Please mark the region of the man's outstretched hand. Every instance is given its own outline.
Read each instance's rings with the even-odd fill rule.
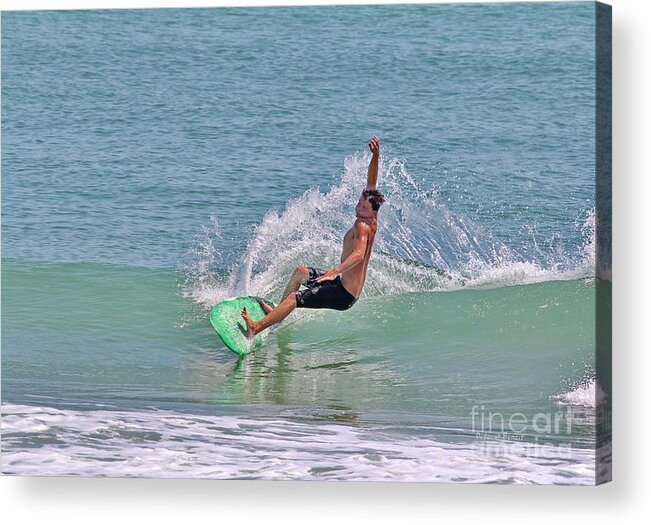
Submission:
[[[374,156],[378,156],[380,151],[380,142],[378,137],[374,135],[368,145],[373,155]]]

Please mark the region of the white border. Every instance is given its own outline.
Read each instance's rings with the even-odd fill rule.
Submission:
[[[57,478],[0,478],[0,511],[6,523],[134,523],[219,524],[234,520],[267,524],[351,522],[362,523],[514,523],[537,524],[585,522],[641,522],[637,514],[651,515],[649,424],[651,414],[644,403],[650,398],[648,386],[651,369],[648,302],[651,297],[648,245],[650,197],[649,127],[651,86],[648,59],[651,54],[649,19],[650,12],[648,0],[613,0],[613,86],[614,182],[613,186],[614,230],[613,278],[614,284],[614,482],[599,488],[470,486],[443,484],[284,482],[235,482],[183,480],[140,480]],[[268,1],[108,1],[72,1],[4,0],[1,9],[69,9],[106,8],[340,4],[346,2]],[[369,4],[414,2],[356,1],[347,3]]]

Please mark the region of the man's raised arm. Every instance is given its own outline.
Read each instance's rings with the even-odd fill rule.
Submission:
[[[369,143],[369,147],[372,153],[372,158],[370,162],[368,170],[367,183],[366,190],[372,190],[376,189],[378,174],[379,157],[380,147],[380,142],[378,137],[374,135]]]

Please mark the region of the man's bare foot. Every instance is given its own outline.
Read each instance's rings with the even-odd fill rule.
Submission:
[[[265,313],[265,314],[269,314],[274,308],[270,303],[263,299],[258,297],[257,301]]]
[[[247,328],[247,332],[246,336],[249,338],[254,337],[257,333],[257,326],[256,328],[257,323],[249,317],[246,307],[244,307],[242,312],[242,316],[246,322]]]

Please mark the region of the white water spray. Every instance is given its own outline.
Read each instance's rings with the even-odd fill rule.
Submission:
[[[386,196],[386,202],[379,213],[379,225],[364,292],[376,295],[385,295],[413,292],[452,290],[470,286],[492,287],[589,276],[594,265],[594,211],[590,211],[581,229],[585,239],[579,263],[560,271],[553,265],[543,267],[537,262],[524,259],[467,218],[452,213],[437,197],[436,191],[421,189],[408,172],[403,161],[382,158],[380,162],[380,188]],[[282,212],[270,211],[254,229],[243,254],[225,270],[225,262],[216,249],[221,234],[216,219],[191,248],[192,261],[187,272],[185,294],[207,308],[228,297],[252,294],[278,299],[296,265],[330,268],[339,263],[343,234],[355,221],[354,207],[365,184],[369,158],[367,154],[346,157],[342,178],[324,194],[315,187],[288,202]]]

